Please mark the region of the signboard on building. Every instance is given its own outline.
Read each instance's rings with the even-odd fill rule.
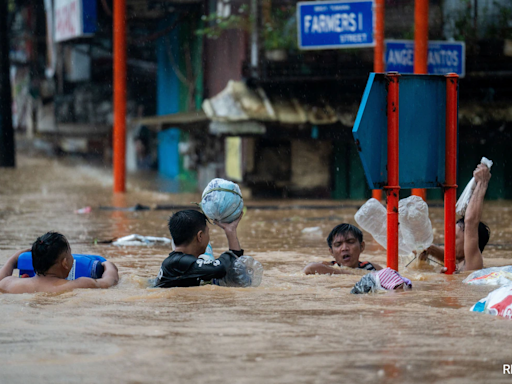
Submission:
[[[374,33],[373,1],[363,0],[357,0],[353,1],[319,1],[301,2],[297,3],[297,9],[298,43],[300,49],[307,50],[338,49],[343,48],[374,47],[374,42],[373,31]]]
[[[436,74],[457,73],[460,77],[464,77],[465,73],[465,42],[429,41],[428,52],[428,74]],[[395,71],[401,73],[414,73],[414,41],[410,40],[385,40],[386,48],[385,53],[386,71]]]
[[[97,17],[95,0],[55,0],[54,7],[55,39],[56,42],[60,42],[78,37],[82,37],[93,34],[96,30]]]

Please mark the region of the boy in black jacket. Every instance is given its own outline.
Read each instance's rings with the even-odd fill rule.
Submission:
[[[198,259],[205,251],[210,239],[206,216],[201,212],[193,210],[184,210],[175,213],[169,220],[168,226],[176,248],[163,262],[158,275],[155,286],[164,288],[198,286],[203,282],[208,282],[214,279],[220,279],[225,276],[230,265],[239,257],[243,255],[243,251],[240,246],[236,231],[242,215],[236,220],[231,223],[221,223],[214,220],[214,224],[222,228],[227,236],[229,250],[213,261]]]

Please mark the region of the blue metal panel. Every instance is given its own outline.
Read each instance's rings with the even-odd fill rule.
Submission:
[[[385,83],[379,79],[376,82],[375,78],[381,76],[374,73],[370,73],[353,129],[353,133],[370,189],[376,189],[381,188],[383,184],[379,184],[383,181],[386,181],[387,173],[382,170],[381,164],[385,165],[387,162],[387,150],[386,146],[387,140],[387,131],[386,100],[387,94]]]
[[[399,177],[400,187],[405,189],[414,188],[438,188],[444,183],[445,175],[445,151],[446,81],[444,76],[432,75],[402,75],[400,79],[399,98]],[[387,129],[386,100],[387,96],[385,74],[372,74],[369,78],[358,113],[353,130],[353,135],[357,145],[370,188],[379,189],[387,184]]]

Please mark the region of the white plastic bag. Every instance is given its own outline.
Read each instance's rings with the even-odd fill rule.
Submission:
[[[456,213],[462,216],[464,216],[473,192],[476,186],[476,182],[474,178],[472,178],[465,188],[458,200],[456,204]],[[493,164],[493,162],[485,157],[482,156],[481,163],[487,166],[490,170]]]
[[[488,294],[486,298],[482,299],[475,304],[469,311],[478,312],[504,317],[512,320],[512,285],[506,285],[495,290]]]
[[[145,246],[160,245],[164,245],[171,244],[171,240],[167,238],[163,237],[142,236],[137,234],[133,234],[118,239],[111,245],[118,246]]]
[[[506,266],[502,267],[493,267],[480,270],[474,272],[470,274],[467,278],[463,280],[463,283],[470,285],[505,285],[512,284],[512,266]]]

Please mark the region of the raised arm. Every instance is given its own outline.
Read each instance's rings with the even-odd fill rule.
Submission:
[[[24,252],[28,252],[32,249],[26,249],[17,252],[12,256],[10,257],[6,263],[0,270],[0,280],[3,280],[4,278],[12,276],[13,270],[17,268],[17,264],[19,256]]]
[[[464,242],[465,270],[475,270],[483,268],[483,259],[482,254],[479,248],[479,243],[478,228],[482,215],[484,198],[486,193],[491,175],[489,168],[480,163],[473,173],[476,182],[476,186],[474,190],[467,208],[464,220]]]
[[[228,241],[228,245],[229,249],[235,251],[239,251],[242,249],[239,241],[237,235],[237,229],[238,225],[242,218],[243,214],[241,214],[239,218],[234,221],[230,223],[222,223],[218,221],[214,221],[214,224],[222,228],[226,235]]]

